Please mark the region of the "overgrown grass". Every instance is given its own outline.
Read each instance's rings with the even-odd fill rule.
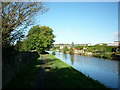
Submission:
[[[46,81],[45,86],[45,87],[50,88],[106,88],[105,86],[94,80],[88,77],[87,77],[83,74],[79,72],[73,68],[62,61],[51,55],[46,55],[47,59],[46,57],[45,63],[46,61],[46,66],[49,67],[49,71],[47,68],[46,70],[45,83]]]
[[[95,57],[101,58],[110,59],[111,61],[112,57],[111,59],[111,53],[107,52],[103,52],[105,53],[97,53],[92,55]]]
[[[40,78],[37,78],[40,73],[41,73],[40,70],[42,67],[39,63],[44,60],[45,62],[45,74],[44,79],[45,77],[45,83],[44,87],[47,88],[102,88],[109,89],[107,88],[103,85],[96,81],[88,77],[87,77],[83,74],[73,68],[62,61],[53,56],[49,54],[46,54],[42,55],[43,59],[39,58],[35,58],[35,60],[27,65],[21,72],[17,74],[16,78],[15,78],[7,85],[2,89],[7,88],[33,88],[34,85],[36,80]]]
[[[6,88],[31,88],[33,84],[36,79],[37,75],[38,77],[39,71],[40,67],[41,69],[40,65],[38,69],[38,64],[40,61],[40,59],[36,56],[32,62],[31,62],[23,68],[23,70],[18,73],[17,73],[16,77],[11,80],[8,84],[3,87],[3,89]]]

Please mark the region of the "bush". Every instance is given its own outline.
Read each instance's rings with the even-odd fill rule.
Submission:
[[[56,53],[54,52],[52,52],[52,55],[56,55]]]
[[[70,55],[74,55],[74,50],[71,48],[70,47],[69,53]]]

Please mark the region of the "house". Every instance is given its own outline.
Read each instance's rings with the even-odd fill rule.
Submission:
[[[88,46],[88,44],[77,44],[80,46]]]
[[[86,54],[91,56],[92,54],[92,52],[87,52]]]
[[[60,49],[63,49],[64,47],[64,45],[60,45]]]
[[[114,43],[110,43],[106,45],[108,46],[119,46],[120,45],[120,41],[114,41]]]
[[[85,52],[84,55],[90,56],[94,53],[91,52]]]
[[[88,49],[84,47],[83,50]]]
[[[114,41],[114,44],[118,46],[120,45],[120,41]]]
[[[74,51],[79,49],[77,49],[77,48],[73,48]]]
[[[77,48],[73,48],[75,54],[76,53],[77,54],[84,53],[84,50],[78,50]]]

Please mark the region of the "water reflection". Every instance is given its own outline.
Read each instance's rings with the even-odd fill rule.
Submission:
[[[115,61],[104,59],[99,58],[91,57],[76,55],[64,54],[60,52],[56,52],[55,58],[56,57],[60,59],[66,63],[70,65],[77,70],[88,76],[88,75],[92,78],[96,80],[97,80],[102,83],[108,87],[113,88],[118,88],[119,85],[117,84],[120,84],[120,81],[118,83],[118,80],[120,80],[120,68],[120,62],[116,61]]]
[[[74,63],[74,55],[70,55],[71,64],[73,65]]]
[[[67,54],[65,53],[63,53],[63,56],[66,61],[67,58]]]

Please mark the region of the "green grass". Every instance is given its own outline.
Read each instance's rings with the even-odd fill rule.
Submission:
[[[18,73],[16,77],[12,80],[11,81],[9,84],[4,87],[5,88],[33,88],[34,85],[36,80],[38,79],[38,75],[40,75],[40,70],[42,66],[38,64],[43,60],[45,61],[45,75],[44,79],[45,84],[45,88],[102,88],[109,89],[107,88],[103,85],[96,81],[88,77],[87,77],[83,74],[79,72],[73,68],[62,61],[53,56],[49,54],[45,54],[43,55],[42,56],[43,59],[39,58],[37,60],[37,58],[32,62],[27,65],[22,71]]]
[[[97,53],[92,55],[95,57],[108,59],[112,60],[111,59],[111,53],[107,52],[103,52],[105,53]]]
[[[46,55],[46,57],[47,57],[45,61],[47,66],[47,67],[51,68],[48,70],[47,68],[46,73],[45,80],[46,84],[45,82],[45,87],[50,88],[56,88],[54,87],[59,88],[106,88],[105,86],[94,80],[88,77],[87,77],[83,74],[79,72],[73,68],[62,61],[51,55]]]

